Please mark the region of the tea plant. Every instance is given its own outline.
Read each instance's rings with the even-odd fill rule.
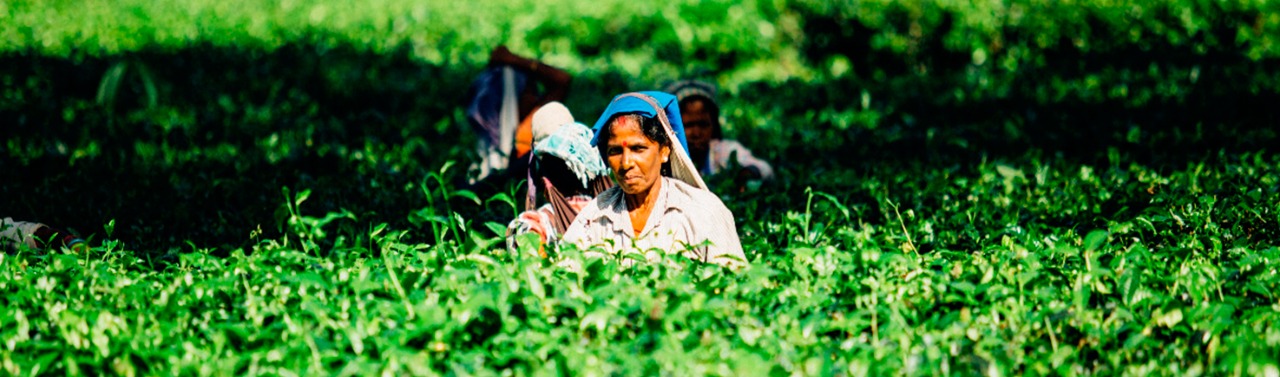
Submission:
[[[1055,159],[980,164],[970,172],[926,168],[907,178],[894,171],[873,170],[849,193],[808,192],[797,212],[758,215],[739,211],[750,267],[734,272],[673,257],[623,270],[611,260],[585,259],[568,246],[550,260],[502,249],[496,235],[453,220],[440,220],[470,238],[414,243],[383,225],[316,244],[328,221],[300,216],[282,239],[267,239],[220,259],[199,248],[182,253],[177,261],[159,268],[105,244],[82,255],[54,250],[0,256],[0,285],[8,315],[0,324],[5,342],[0,359],[7,374],[115,372],[121,374],[482,374],[842,374],[1264,374],[1276,371],[1275,295],[1280,249],[1275,246],[1277,157],[1248,153],[1162,173],[1139,165],[1093,167]],[[578,260],[581,272],[558,267],[560,260]],[[848,201],[864,189],[876,202]],[[290,201],[291,210],[304,205],[302,193]],[[351,218],[344,212],[324,219]]]
[[[66,225],[89,238],[89,251],[22,249],[0,255],[0,370],[6,375],[85,374],[162,375],[1280,375],[1279,329],[1280,158],[1277,154],[1276,2],[1142,2],[766,1],[638,2],[634,1],[436,2],[388,0],[367,4],[322,0],[283,2],[192,1],[0,2],[0,120],[0,215]],[[487,190],[462,184],[475,136],[466,132],[462,95],[497,43],[567,69],[576,75],[568,106],[586,124],[619,92],[657,87],[676,78],[706,78],[722,86],[724,130],[776,165],[777,181],[756,185],[721,176],[707,180],[734,214],[749,265],[738,272],[668,256],[624,270],[613,257],[592,260],[568,245],[541,259],[527,234],[518,250],[505,250],[504,224],[523,208],[519,183]]]

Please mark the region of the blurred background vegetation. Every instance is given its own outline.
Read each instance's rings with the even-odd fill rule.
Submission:
[[[348,209],[360,220],[342,225],[361,229],[384,221],[402,229],[418,229],[408,215],[428,204],[422,182],[452,160],[465,167],[473,140],[461,115],[466,89],[499,43],[576,75],[567,104],[581,121],[591,123],[615,93],[656,88],[677,78],[703,78],[721,85],[727,132],[779,167],[780,181],[761,192],[720,192],[753,207],[760,218],[802,204],[805,186],[839,194],[868,170],[938,167],[964,172],[987,160],[1053,156],[1085,164],[1122,159],[1157,167],[1186,168],[1190,162],[1226,152],[1275,151],[1280,110],[1280,2],[1199,0],[1145,1],[772,0],[659,2],[602,0],[430,2],[402,0],[344,1],[322,0],[46,1],[6,0],[0,10],[0,216],[41,221],[103,238],[105,222],[115,219],[114,235],[135,249],[161,252],[190,245],[234,248],[277,233],[285,211],[282,187],[313,190],[304,212],[320,214]],[[511,212],[492,202],[470,215],[497,221]],[[462,180],[457,165],[443,174],[449,182]]]

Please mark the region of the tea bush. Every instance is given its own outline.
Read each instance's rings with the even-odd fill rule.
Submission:
[[[586,259],[582,273],[565,270],[533,253],[509,253],[496,246],[498,236],[456,217],[443,223],[459,232],[424,243],[405,242],[406,233],[380,225],[358,232],[341,232],[331,246],[315,248],[332,220],[289,214],[289,224],[312,224],[216,258],[206,248],[184,252],[172,264],[149,261],[109,240],[85,254],[27,252],[0,256],[0,284],[10,316],[0,326],[8,345],[0,354],[8,374],[109,371],[122,374],[289,374],[293,373],[532,374],[579,372],[606,374],[889,374],[1267,373],[1275,368],[1276,257],[1278,159],[1272,155],[1229,156],[1165,173],[1135,164],[1083,165],[1052,158],[983,163],[966,172],[943,168],[921,168],[911,177],[892,169],[875,169],[841,195],[811,191],[786,213],[757,214],[736,203],[751,267],[736,273],[675,258],[622,271],[610,260]],[[290,198],[294,207],[306,206],[307,193]],[[581,259],[568,247],[556,258]],[[870,204],[847,199],[864,195],[875,199]]]
[[[0,214],[78,229],[94,245],[90,251],[23,250],[0,255],[1,365],[6,374],[438,374],[471,375],[588,374],[844,375],[887,374],[1211,374],[1262,375],[1279,373],[1275,327],[1280,188],[1275,128],[1278,117],[1277,4],[1264,1],[1002,1],[710,1],[694,2],[576,1],[436,3],[387,0],[356,4],[323,0],[270,2],[197,1],[0,2],[0,183]],[[710,179],[736,218],[752,266],[736,273],[676,258],[624,270],[607,260],[583,260],[583,272],[564,271],[555,261],[583,258],[569,247],[547,260],[505,251],[497,230],[515,213],[519,187],[476,193],[462,183],[474,136],[467,133],[460,107],[471,78],[497,43],[564,68],[576,75],[567,105],[586,124],[619,92],[657,87],[674,78],[703,77],[721,85],[727,131],[777,166],[778,181],[758,187]]]

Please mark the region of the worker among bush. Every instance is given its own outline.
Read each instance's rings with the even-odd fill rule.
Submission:
[[[625,93],[616,97],[596,123],[595,144],[599,154],[608,166],[617,184],[599,195],[583,209],[565,233],[564,240],[587,250],[602,248],[612,253],[639,251],[650,261],[660,258],[659,252],[679,253],[691,259],[733,267],[743,266],[745,259],[732,215],[720,199],[709,191],[688,157],[678,106],[674,96],[660,92]],[[634,259],[620,258],[624,266],[634,263]]]
[[[720,108],[716,100],[716,87],[704,81],[690,80],[676,82],[668,86],[667,91],[674,94],[677,98],[689,145],[690,157],[700,173],[706,177],[727,172],[742,180],[773,180],[773,170],[769,163],[754,156],[752,152],[736,140],[724,139],[720,116]],[[728,172],[735,160],[738,168],[732,172]]]
[[[542,243],[555,243],[585,206],[600,193],[613,186],[604,163],[591,143],[593,132],[590,128],[576,122],[567,108],[559,102],[551,102],[540,108],[532,117],[533,148],[528,168],[525,211],[509,224],[507,233],[508,249],[516,249],[516,236],[528,232],[537,233]],[[545,204],[536,208],[538,197],[544,198]],[[540,255],[546,258],[545,249],[539,246]]]
[[[466,112],[468,121],[479,135],[477,150],[480,160],[471,165],[471,184],[487,181],[493,186],[500,186],[511,180],[522,178],[526,170],[528,155],[532,148],[531,116],[540,106],[553,101],[562,101],[567,95],[572,77],[567,72],[539,61],[514,54],[504,46],[499,46],[490,53],[489,67],[476,78],[470,90],[470,100]]]

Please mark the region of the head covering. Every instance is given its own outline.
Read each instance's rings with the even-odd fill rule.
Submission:
[[[700,80],[682,80],[671,83],[664,90],[677,96],[677,104],[692,98],[703,98],[704,111],[709,111],[711,118],[711,139],[719,139],[723,138],[723,131],[719,119],[720,109],[716,98],[717,92],[716,86],[712,83]],[[695,166],[701,166],[700,173],[708,175],[712,173],[711,152],[698,157],[701,161],[696,161]]]
[[[577,211],[569,203],[569,196],[585,195],[593,197],[611,186],[607,175],[608,169],[600,157],[598,151],[589,143],[594,133],[584,125],[570,121],[569,123],[553,126],[543,123],[543,128],[554,127],[554,131],[535,143],[531,156],[527,187],[526,211],[536,208],[536,191],[540,184],[545,190],[545,194],[552,207],[551,221],[558,234],[562,234],[577,216]]]
[[[567,108],[561,102],[553,101],[542,106],[533,114],[532,123],[532,127],[533,141],[535,144],[547,138],[557,131],[562,125],[574,123],[574,118]],[[587,129],[584,125],[583,130]]]
[[[715,85],[705,81],[697,80],[681,80],[669,84],[665,89],[666,92],[672,93],[677,97],[677,101],[682,101],[688,98],[698,96],[704,97],[714,103],[716,99],[717,90]]]
[[[595,135],[592,139],[592,145],[599,145],[598,136],[602,128],[615,116],[621,114],[635,113],[647,118],[657,118],[663,126],[669,139],[678,140],[679,144],[671,148],[672,160],[670,164],[672,177],[680,180],[697,188],[706,190],[707,186],[689,156],[687,143],[676,97],[667,93],[655,91],[638,92],[626,93],[616,96],[597,121],[593,129]]]
[[[677,98],[677,104],[692,98],[700,97],[705,99],[704,105],[709,107],[712,118],[712,139],[718,139],[722,137],[722,132],[721,125],[718,118],[720,113],[720,109],[717,97],[717,90],[715,85],[706,81],[696,80],[681,80],[668,85],[666,91],[674,94]]]
[[[669,123],[669,130],[672,131],[687,154],[688,146],[685,136],[683,124],[680,117],[678,102],[675,96],[667,93],[655,91],[644,91],[642,92],[624,93],[615,97],[597,121],[592,129],[597,137],[605,124],[615,115],[629,113],[638,113],[647,118],[652,118],[660,114],[668,121],[663,124]],[[593,136],[592,145],[597,145],[598,140]]]
[[[590,129],[579,123],[572,122],[562,125],[553,133],[535,144],[533,151],[537,158],[548,156],[559,158],[585,187],[591,179],[606,174],[608,170],[596,149],[590,142],[594,134]]]

